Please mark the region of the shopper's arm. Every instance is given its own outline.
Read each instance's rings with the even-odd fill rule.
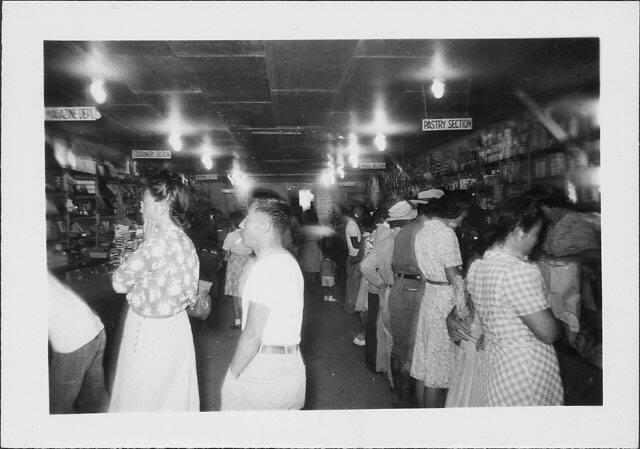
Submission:
[[[379,267],[378,254],[375,248],[361,261],[360,268],[362,273],[366,280],[377,287],[381,287],[384,283],[384,281],[379,272],[377,268]]]
[[[536,337],[537,338],[544,343],[551,344],[560,336],[560,327],[550,308],[529,314],[520,316],[520,318]]]
[[[246,324],[240,337],[229,369],[234,378],[238,378],[257,353],[260,347],[263,333],[270,311],[270,309],[264,305],[251,301],[250,300],[247,315]]]
[[[462,340],[468,341],[471,336],[470,330],[463,321],[460,312],[463,309],[465,313],[469,313],[465,303],[464,286],[461,269],[457,266],[445,268],[445,274],[448,280],[452,285],[454,289],[454,305],[446,319],[447,329],[451,340],[457,343]]]
[[[135,252],[130,254],[126,260],[117,268],[112,277],[112,286],[117,293],[128,293],[133,287],[140,276],[149,270],[151,260],[154,249],[158,250],[159,246],[165,244],[151,237],[147,237]]]

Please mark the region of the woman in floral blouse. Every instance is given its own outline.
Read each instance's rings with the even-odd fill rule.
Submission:
[[[182,229],[189,203],[187,191],[180,177],[170,171],[163,171],[148,180],[148,186],[145,191],[142,209],[145,230],[143,243],[115,272],[112,279],[113,288],[119,293],[125,293],[129,305],[119,352],[109,411],[199,411],[199,398],[194,347],[190,325],[185,309],[195,300],[198,286],[199,262],[194,245]]]

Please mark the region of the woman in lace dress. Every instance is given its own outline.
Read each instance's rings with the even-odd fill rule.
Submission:
[[[418,320],[411,372],[411,376],[416,379],[416,400],[418,407],[444,407],[447,391],[453,370],[454,360],[454,344],[447,333],[446,318],[455,306],[460,315],[467,315],[461,269],[462,261],[457,237],[449,222],[460,216],[462,211],[459,203],[446,195],[441,198],[432,200],[427,207],[427,219],[422,230],[417,234],[415,245],[417,259],[426,282]]]

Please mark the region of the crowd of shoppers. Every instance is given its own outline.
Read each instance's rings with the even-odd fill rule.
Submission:
[[[563,391],[555,345],[559,341],[591,356],[591,362],[597,366],[601,359],[601,336],[579,328],[579,309],[599,310],[601,306],[599,282],[600,244],[599,214],[578,212],[558,189],[535,188],[521,196],[505,200],[492,214],[492,228],[486,248],[463,259],[456,230],[477,207],[470,201],[437,189],[428,190],[409,200],[397,199],[387,208],[381,207],[372,212],[355,209],[345,220],[350,231],[344,233],[349,250],[355,249],[358,235],[366,235],[369,247],[363,258],[347,254],[347,262],[357,262],[367,284],[365,339],[358,334],[353,342],[365,344],[365,362],[368,368],[384,374],[394,390],[394,407],[443,407],[537,405],[562,405]],[[557,270],[546,276],[550,258],[556,264],[577,264],[579,268],[570,276]],[[375,230],[365,229],[363,216],[374,217]],[[352,292],[347,286],[344,301],[348,313]],[[359,294],[355,300],[356,310],[361,310],[362,301]],[[566,291],[571,282],[575,283],[576,291]],[[568,326],[575,321],[577,330]],[[352,223],[359,225],[358,233]]]
[[[364,361],[369,370],[383,374],[394,392],[393,407],[430,407],[562,405],[563,391],[554,344],[561,337],[580,351],[598,354],[597,344],[586,345],[576,312],[585,301],[588,307],[600,308],[599,271],[599,215],[575,212],[559,192],[536,188],[522,197],[506,200],[495,212],[493,229],[486,250],[464,260],[456,230],[474,209],[470,201],[436,188],[421,192],[414,198],[395,197],[371,212],[359,204],[327,223],[319,223],[313,209],[295,215],[285,200],[271,192],[255,192],[245,213],[233,212],[230,217],[231,228],[223,243],[227,265],[224,292],[233,304],[234,318],[232,328],[242,330],[222,387],[222,410],[301,409],[305,401],[306,369],[299,349],[305,293],[321,291],[324,303],[341,302],[346,315],[357,314],[359,329],[352,343],[364,347]],[[194,245],[183,230],[189,203],[188,189],[180,177],[166,170],[148,179],[141,211],[144,221],[144,241],[111,276],[115,292],[126,294],[128,307],[110,396],[105,387],[102,366],[105,338],[102,323],[78,296],[52,280],[49,340],[51,344],[50,404],[52,413],[96,411],[199,411],[199,399],[194,344],[186,310],[198,298],[199,260]],[[576,265],[579,305],[557,286],[568,284],[556,268],[560,263]],[[74,317],[74,327],[64,327],[68,316]]]

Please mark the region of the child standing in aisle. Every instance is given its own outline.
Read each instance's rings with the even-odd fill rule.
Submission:
[[[335,302],[337,301],[334,296],[336,283],[335,282],[336,262],[331,258],[331,249],[330,240],[324,237],[320,242],[323,258],[320,267],[321,284],[325,302]]]

